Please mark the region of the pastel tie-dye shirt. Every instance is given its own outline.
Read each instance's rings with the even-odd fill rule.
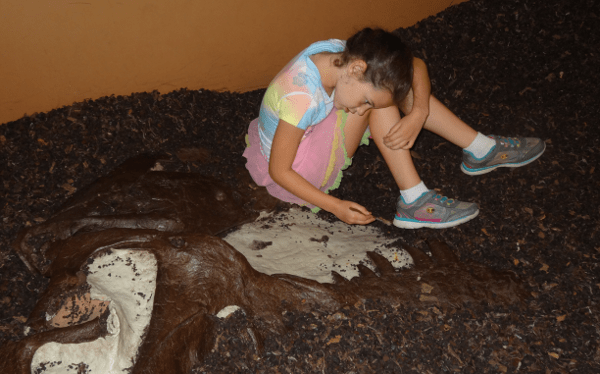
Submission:
[[[288,63],[272,81],[267,89],[261,105],[258,121],[258,128],[261,144],[262,153],[269,160],[273,138],[280,119],[285,121],[305,131],[309,126],[316,125],[326,118],[333,109],[334,91],[330,97],[323,87],[318,69],[309,56],[323,52],[342,52],[345,47],[345,41],[336,39],[329,40],[313,43]]]

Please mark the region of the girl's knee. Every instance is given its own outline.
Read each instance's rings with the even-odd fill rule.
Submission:
[[[387,134],[392,127],[400,120],[400,112],[398,107],[394,106],[390,106],[385,108],[373,109],[369,119],[369,126],[373,135],[379,135],[383,136]]]

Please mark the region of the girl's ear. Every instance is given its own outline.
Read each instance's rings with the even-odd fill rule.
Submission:
[[[362,78],[367,68],[367,63],[363,60],[359,59],[355,59],[349,64],[348,69],[349,74],[355,77],[356,78]]]

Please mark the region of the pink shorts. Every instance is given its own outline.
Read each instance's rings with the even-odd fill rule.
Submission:
[[[342,171],[351,165],[352,160],[347,155],[344,139],[344,128],[346,123],[347,113],[341,110],[337,111],[334,109],[322,122],[307,129],[299,146],[292,168],[307,181],[325,193],[338,187],[342,178]],[[248,145],[243,155],[247,160],[246,167],[257,185],[266,187],[269,193],[283,201],[289,202],[308,207],[317,212],[319,208],[297,197],[280,186],[272,180],[268,172],[269,166],[267,159],[262,153],[258,130],[258,120],[254,119],[249,126],[247,141]],[[368,144],[368,131],[363,138],[361,144]]]

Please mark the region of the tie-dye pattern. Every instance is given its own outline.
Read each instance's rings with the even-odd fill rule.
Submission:
[[[330,40],[318,42],[311,45],[290,61],[272,81],[267,89],[261,105],[258,121],[258,130],[263,154],[268,160],[270,156],[272,141],[280,119],[304,130],[323,121],[333,109],[333,100],[335,93],[329,96],[323,87],[318,69],[309,57],[320,52],[331,52],[335,53],[343,51],[345,45],[345,41],[334,39]]]

